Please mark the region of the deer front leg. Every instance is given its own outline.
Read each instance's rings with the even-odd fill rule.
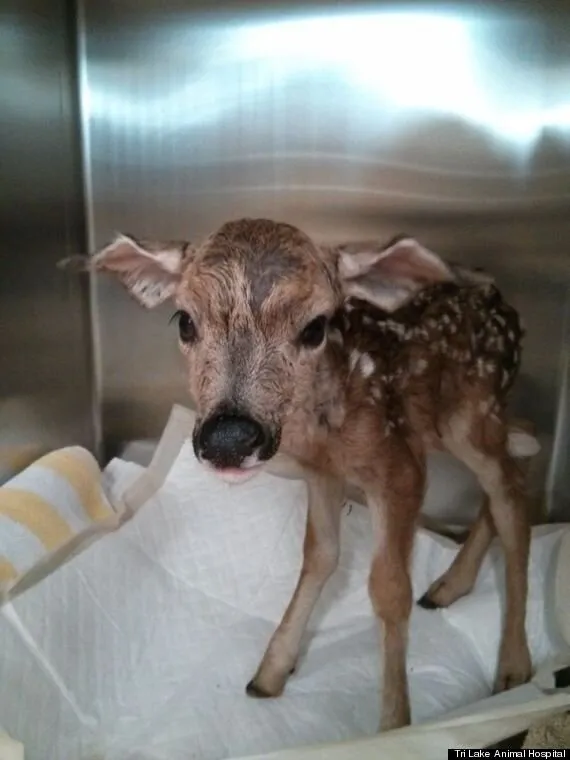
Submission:
[[[423,488],[419,474],[410,473],[409,486],[405,488],[405,495],[386,484],[382,491],[367,492],[367,500],[371,514],[375,543],[375,550],[369,580],[369,593],[372,605],[379,622],[381,648],[383,652],[383,676],[380,730],[386,731],[410,724],[410,709],[406,668],[407,658],[408,625],[412,604],[412,589],[409,566],[415,530],[415,521],[421,507]],[[413,486],[414,479],[419,481]]]
[[[257,672],[246,688],[247,695],[258,697],[276,697],[282,693],[288,677],[295,667],[300,648],[301,640],[311,614],[326,582],[338,565],[340,515],[344,500],[344,482],[310,471],[306,475],[308,490],[308,504],[306,530],[301,573],[294,593],[281,622],[272,637]]]

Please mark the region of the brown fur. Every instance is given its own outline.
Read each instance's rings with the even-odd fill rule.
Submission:
[[[342,258],[351,248],[320,247],[294,227],[265,220],[244,220],[227,223],[200,246],[183,246],[179,273],[141,274],[142,264],[125,237],[94,257],[96,267],[116,272],[139,300],[149,307],[173,293],[177,308],[189,314],[196,326],[197,340],[180,345],[188,360],[188,385],[198,413],[197,428],[219,408],[230,408],[264,423],[274,438],[276,451],[291,458],[308,481],[309,501],[303,565],[296,592],[247,691],[253,696],[277,696],[297,661],[301,637],[324,583],[337,566],[340,511],[348,482],[363,491],[370,509],[376,545],[369,581],[370,598],[379,621],[385,660],[381,723],[385,729],[405,725],[410,719],[406,671],[407,627],[412,601],[409,565],[415,527],[425,491],[427,451],[437,448],[452,452],[476,473],[488,497],[480,517],[449,572],[433,584],[420,602],[425,607],[445,606],[470,590],[495,529],[506,552],[507,609],[496,684],[499,690],[528,680],[532,670],[525,632],[529,531],[524,508],[521,472],[509,450],[506,400],[519,368],[522,333],[517,315],[487,278],[405,250],[391,271],[381,267],[350,275],[351,261]],[[327,337],[320,348],[300,348],[298,338],[305,325],[321,314],[329,321]],[[393,291],[407,294],[392,314],[379,307]],[[129,274],[129,254],[136,262],[137,276]],[[386,270],[394,281],[386,285]]]

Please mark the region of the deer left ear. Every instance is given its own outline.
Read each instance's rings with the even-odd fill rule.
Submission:
[[[384,250],[365,249],[355,250],[354,246],[338,249],[338,270],[345,294],[367,301],[386,311],[393,312],[409,300],[420,290],[428,285],[455,279],[452,270],[441,258],[412,238],[407,237],[398,240]]]
[[[78,271],[106,271],[116,276],[130,294],[143,306],[148,309],[156,307],[174,295],[184,269],[189,262],[194,252],[194,247],[189,243],[182,241],[140,241],[129,235],[120,234],[109,244],[90,256],[76,256],[59,261],[60,268]]]

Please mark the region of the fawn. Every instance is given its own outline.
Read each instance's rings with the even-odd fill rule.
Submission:
[[[292,225],[261,219],[242,219],[226,223],[200,243],[143,241],[123,234],[90,258],[72,257],[84,269],[114,273],[137,301],[148,309],[173,298],[177,311],[180,347],[187,360],[189,391],[198,415],[192,438],[196,458],[229,482],[242,482],[282,458],[307,480],[308,506],[302,568],[296,590],[246,692],[255,697],[279,696],[296,663],[304,630],[324,584],[336,568],[339,554],[339,521],[348,484],[365,494],[376,544],[369,579],[369,596],[380,625],[380,640],[384,653],[381,729],[405,726],[410,720],[406,662],[408,620],[413,600],[408,565],[426,482],[426,453],[444,449],[464,462],[477,475],[487,500],[450,570],[427,590],[419,603],[426,607],[446,606],[470,590],[495,531],[505,551],[507,603],[496,684],[497,691],[528,681],[532,669],[525,629],[530,528],[524,502],[522,475],[506,413],[506,400],[518,372],[523,331],[517,313],[505,301],[489,276],[452,265],[409,237],[396,238],[389,245],[320,245]]]

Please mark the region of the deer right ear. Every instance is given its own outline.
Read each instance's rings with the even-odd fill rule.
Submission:
[[[131,295],[143,306],[148,309],[154,308],[174,295],[182,273],[194,250],[190,243],[181,241],[163,242],[140,241],[129,235],[120,234],[107,246],[90,256],[73,256],[57,263],[60,268],[77,272],[88,271],[105,271],[115,275]]]
[[[452,270],[439,256],[426,248],[413,238],[406,237],[397,240],[385,250],[362,247],[349,246],[338,248],[338,271],[346,297],[353,296],[372,303],[386,311],[395,311],[425,286],[455,279]]]

